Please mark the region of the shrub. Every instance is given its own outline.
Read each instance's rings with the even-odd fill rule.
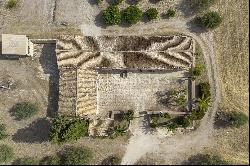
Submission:
[[[192,70],[192,76],[195,76],[196,77],[201,75],[204,69],[204,66],[200,64],[197,64]]]
[[[133,115],[134,117],[134,112],[131,110],[129,110],[129,111],[123,114],[123,120],[129,121],[134,119]]]
[[[158,117],[152,117],[152,119],[150,125],[151,128],[156,128],[158,124]]]
[[[234,111],[229,114],[230,115],[230,119],[229,121],[231,126],[234,127],[238,128],[244,125],[248,122],[248,116],[241,112],[238,112]]]
[[[112,155],[108,157],[102,161],[101,165],[120,165],[121,161],[121,157],[120,159],[119,157],[115,155]]]
[[[166,112],[167,113],[160,113],[160,117],[167,119],[170,119],[171,117],[171,115],[170,114]]]
[[[179,91],[173,90],[169,91],[169,101],[171,105],[176,106],[182,107],[185,106],[187,100],[186,99],[186,93],[187,93],[185,89],[183,90],[177,90]]]
[[[151,8],[147,10],[146,13],[145,13],[148,19],[148,20],[152,20],[157,18],[158,17],[158,13],[157,9],[153,8]]]
[[[10,9],[16,6],[17,4],[17,0],[8,0],[6,6],[6,7]]]
[[[203,95],[205,98],[210,97],[211,97],[210,86],[211,85],[207,82],[202,82],[201,84],[200,82],[198,86],[199,90],[199,97],[201,98]]]
[[[124,1],[122,0],[114,0],[113,3],[113,5],[118,5]]]
[[[177,127],[178,129],[178,124],[174,122],[169,123],[167,124],[167,128],[172,131],[176,130]]]
[[[201,110],[202,110],[206,112],[208,109],[210,105],[209,106],[211,98],[210,97],[206,97],[203,95],[200,99],[199,97],[197,101],[197,105],[200,111]]]
[[[215,0],[191,0],[191,7],[196,11],[202,11],[207,9],[214,4]]]
[[[191,165],[229,165],[229,163],[224,160],[219,156],[217,155],[202,154],[198,154],[196,155],[195,155],[189,158],[188,161],[187,161],[182,164]]]
[[[49,140],[55,143],[61,143],[65,142],[79,139],[82,136],[87,135],[88,131],[88,122],[85,120],[78,118],[72,118],[61,116],[63,117],[58,117],[53,120],[52,125],[50,129],[49,136]]]
[[[176,11],[172,9],[169,9],[165,14],[166,17],[175,17],[176,13]]]
[[[87,164],[92,157],[92,151],[88,150],[90,149],[79,147],[69,147],[67,148],[66,148],[63,154],[62,159],[62,163],[65,165],[83,165]]]
[[[189,119],[192,120],[201,120],[205,115],[205,111],[204,110],[196,109],[192,109],[190,116],[189,114]]]
[[[175,121],[177,125],[182,127],[185,128],[189,126],[190,124],[190,119],[186,116],[181,116],[177,118],[176,117]]]
[[[55,155],[56,156],[48,156],[44,158],[40,161],[40,165],[61,165],[61,160],[59,156]]]
[[[130,25],[135,24],[141,19],[142,13],[142,11],[136,6],[132,5],[128,7],[124,10],[123,18],[126,22],[130,24]]]
[[[7,162],[13,158],[14,154],[13,150],[10,146],[2,144],[1,146],[0,144],[0,163]]]
[[[34,157],[25,157],[23,158],[19,158],[16,160],[14,162],[15,165],[39,165],[39,159],[38,159]]]
[[[201,17],[201,23],[205,28],[209,29],[213,29],[219,26],[222,21],[222,19],[219,13],[212,11],[213,12],[209,12],[205,14]]]
[[[128,128],[129,127],[125,124],[121,124],[123,123],[116,125],[113,127],[113,132],[111,137],[114,138],[120,136],[122,136],[125,132],[126,134],[126,132]]]
[[[31,117],[37,113],[38,112],[38,108],[36,104],[27,102],[21,102],[23,103],[19,103],[14,106],[10,111],[12,115],[13,116],[18,120],[26,119]]]
[[[6,133],[6,125],[4,124],[0,124],[0,140],[5,138],[9,135]]]
[[[112,6],[108,6],[106,10],[103,11],[103,15],[102,16],[104,21],[106,25],[115,25],[120,23],[121,19],[121,15],[119,10],[117,6],[110,5]]]

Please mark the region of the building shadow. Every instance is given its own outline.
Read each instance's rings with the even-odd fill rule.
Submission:
[[[57,63],[57,59],[55,50],[56,48],[56,44],[54,43],[47,43],[46,45],[45,43],[42,49],[42,52],[40,56],[39,61],[42,67],[45,74],[49,74],[49,91],[48,96],[47,115],[49,117],[54,117],[57,115],[58,111],[58,107],[59,91],[59,72]]]
[[[41,143],[47,141],[48,141],[49,131],[50,126],[50,122],[46,119],[44,118],[40,118],[37,120],[32,122],[28,127],[21,129],[18,130],[12,137],[13,141],[18,142],[35,143]]]

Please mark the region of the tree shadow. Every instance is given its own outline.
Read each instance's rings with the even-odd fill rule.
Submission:
[[[149,0],[149,2],[153,4],[156,4],[161,1],[159,0]]]
[[[192,32],[199,34],[207,32],[207,31],[203,26],[201,22],[201,18],[200,17],[196,17],[191,20],[192,21],[187,22],[188,29]]]
[[[136,5],[137,4],[137,0],[126,0],[126,3],[130,5]]]
[[[89,4],[94,5],[98,5],[98,0],[88,0]]]
[[[102,18],[103,12],[104,11],[100,11],[100,13],[96,16],[95,21],[94,21],[96,26],[98,27],[105,28],[103,29],[107,28],[107,26]]]
[[[18,130],[12,137],[13,141],[18,142],[36,143],[41,143],[47,141],[48,141],[49,131],[50,126],[50,122],[46,119],[44,118],[40,118],[37,120],[32,122],[28,127],[21,129]]]
[[[49,44],[44,44],[41,55],[39,59],[40,62],[42,67],[45,74],[49,74],[49,92],[48,96],[47,115],[49,117],[54,117],[57,115],[58,109],[59,90],[59,72],[57,63],[57,59],[55,50],[56,48],[56,44],[54,43],[47,43]]]

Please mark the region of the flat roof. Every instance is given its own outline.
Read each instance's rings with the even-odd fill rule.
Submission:
[[[2,35],[2,54],[5,55],[27,55],[28,53],[28,40],[27,36],[23,35],[4,34],[3,34]]]

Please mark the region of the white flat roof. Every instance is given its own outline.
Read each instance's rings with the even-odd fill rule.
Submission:
[[[6,34],[2,34],[2,54],[5,55],[27,55],[28,53],[28,38],[24,35],[20,35]]]

